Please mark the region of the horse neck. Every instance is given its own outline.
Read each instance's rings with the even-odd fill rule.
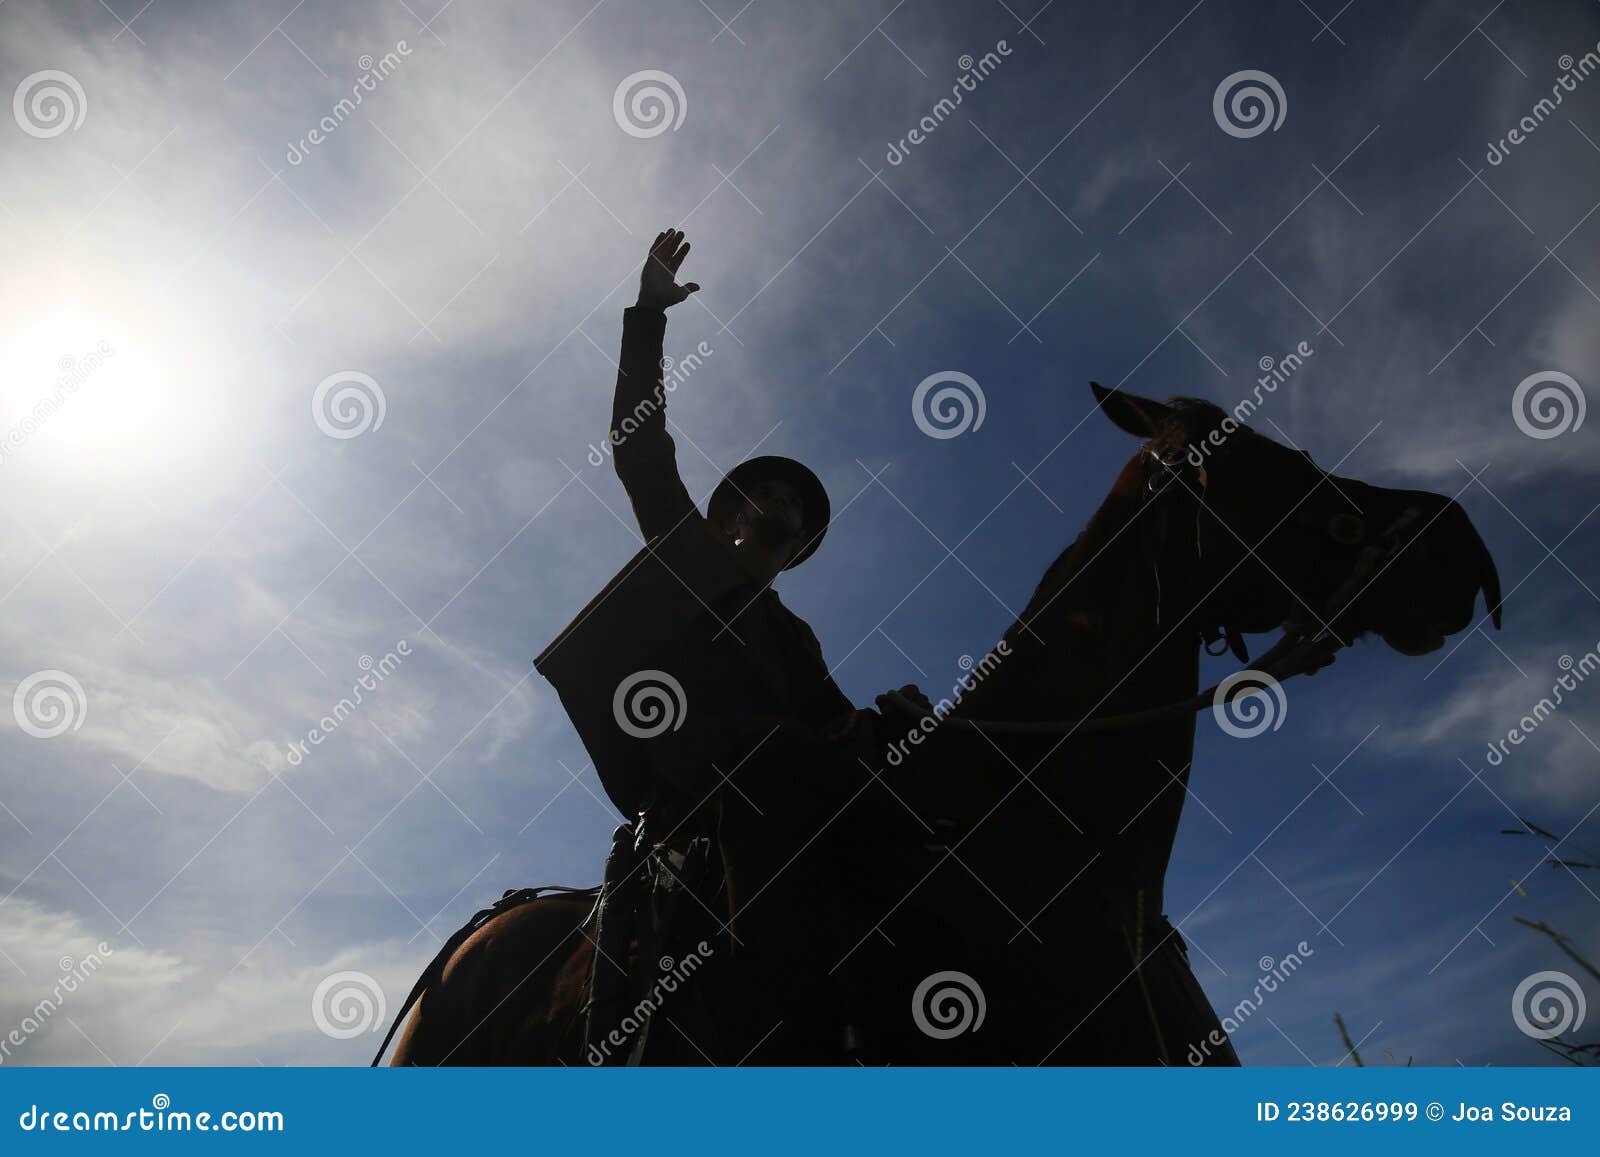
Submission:
[[[953,715],[976,720],[1063,720],[1144,710],[1193,697],[1198,690],[1198,642],[1195,630],[1167,608],[1187,607],[1194,591],[1187,590],[1182,567],[1156,564],[1175,557],[1180,526],[1172,526],[1171,546],[1153,558],[1140,520],[1145,514],[1143,462],[1137,458],[1123,470],[1109,496],[1076,541],[1052,564],[1021,615],[1004,636],[1006,652],[996,668],[956,704]],[[1194,719],[1188,717],[1129,729],[1040,737],[995,737],[1008,759],[984,761],[1000,779],[1027,774],[1073,823],[1039,839],[1058,845],[1064,840],[1093,849],[1117,890],[1140,891],[1155,912],[1160,910],[1162,881],[1175,836],[1193,751]],[[1043,824],[1057,822],[1030,787],[1015,791],[1020,825],[1035,822],[1025,809],[1041,812]]]
[[[954,713],[972,719],[1050,720],[1137,710],[1192,696],[1197,689],[1196,635],[1170,608],[1188,606],[1190,593],[1181,569],[1151,556],[1140,519],[1145,516],[1143,463],[1137,458],[1123,470],[1111,492],[1077,540],[1050,566],[1022,613],[1004,634],[1005,654],[990,676],[963,696]]]

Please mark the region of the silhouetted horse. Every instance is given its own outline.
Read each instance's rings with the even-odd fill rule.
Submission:
[[[1289,650],[1276,675],[1312,670],[1361,633],[1374,633],[1404,655],[1424,654],[1472,623],[1480,590],[1498,627],[1500,590],[1491,555],[1459,504],[1436,494],[1386,489],[1338,477],[1199,400],[1162,403],[1094,387],[1103,411],[1142,443],[1079,538],[1052,564],[980,682],[894,766],[817,798],[803,776],[747,772],[721,801],[720,834],[739,945],[712,955],[692,1006],[664,1007],[649,1058],[687,1063],[837,1062],[848,1023],[867,1063],[1238,1063],[1189,967],[1184,942],[1163,916],[1163,883],[1188,785],[1199,696],[1198,648],[1223,639],[1243,659],[1242,635],[1285,627],[1323,648]],[[490,918],[451,954],[408,1020],[393,1064],[581,1064],[584,1006],[594,949],[584,927],[593,896],[573,894],[525,904]],[[1217,696],[1218,712],[1280,709],[1265,693],[1250,701]],[[810,822],[794,822],[790,809],[810,803]]]

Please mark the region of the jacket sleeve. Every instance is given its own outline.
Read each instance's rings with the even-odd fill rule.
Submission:
[[[624,311],[623,335],[610,434],[615,468],[629,498],[641,531],[646,539],[662,535],[676,527],[687,515],[698,513],[677,469],[674,443],[666,428],[665,393],[661,366],[666,318],[664,311],[634,306]]]
[[[821,717],[830,721],[856,712],[855,706],[839,687],[829,671],[819,642],[811,628],[803,619],[784,608],[797,633],[806,652],[814,661],[815,669],[821,683],[816,693],[816,701],[822,708]]]

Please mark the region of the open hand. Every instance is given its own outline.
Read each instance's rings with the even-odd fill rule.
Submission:
[[[925,715],[935,715],[934,707],[925,694],[913,683],[899,689],[897,694],[909,701]],[[907,710],[901,704],[896,702],[886,693],[877,697],[875,702],[880,712],[885,715],[893,714],[904,716]]]
[[[657,235],[647,256],[641,276],[638,304],[647,308],[664,309],[680,302],[701,287],[696,283],[677,284],[676,273],[691,249],[681,230],[670,229]]]

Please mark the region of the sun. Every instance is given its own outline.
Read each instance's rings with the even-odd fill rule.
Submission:
[[[136,308],[110,309],[62,301],[31,315],[25,314],[0,323],[0,451],[6,461],[65,454],[102,465],[130,465],[162,452],[188,426],[183,403],[182,367],[151,317]]]

